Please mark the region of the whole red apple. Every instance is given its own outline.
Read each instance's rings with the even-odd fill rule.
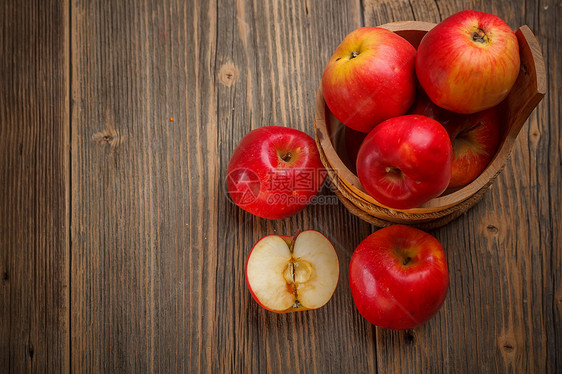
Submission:
[[[447,18],[428,32],[420,42],[416,59],[416,71],[419,82],[432,101],[439,106],[451,111],[466,114],[478,112],[496,106],[506,97],[514,84],[519,73],[520,67],[519,47],[516,35],[506,23],[495,15],[466,9]]]
[[[325,236],[315,230],[307,230],[293,237],[274,235],[269,235],[259,240],[251,250],[246,263],[246,282],[252,296],[258,304],[266,309],[274,312],[283,313],[320,308],[330,300],[336,288],[339,278],[339,263],[337,255],[333,246]]]
[[[375,27],[362,27],[350,33],[337,48],[327,65],[322,77],[322,89],[325,101],[327,105],[336,118],[346,125],[360,132],[369,132],[375,125],[389,118],[405,114],[413,102],[415,95],[415,62],[416,50],[409,42],[391,31]]]
[[[310,136],[300,130],[277,126],[266,126],[252,131],[243,138],[234,151],[227,168],[227,189],[234,203],[246,211],[260,217],[270,219],[279,219],[291,216],[303,209],[318,192],[324,182],[325,174],[315,142]]]
[[[453,188],[463,187],[471,182],[481,174],[496,153],[500,139],[500,124],[497,106],[483,111],[468,115],[458,114],[439,107],[432,102],[421,89],[417,94],[415,103],[410,110],[409,114],[420,114],[436,120],[443,125],[449,134],[453,148],[452,174],[448,187]]]
[[[367,136],[362,144],[357,157],[357,175],[365,191],[383,205],[395,209],[407,209],[416,207],[441,194],[446,189],[451,176],[452,146],[445,128],[439,122],[421,115],[407,115],[389,119],[376,126]]]
[[[377,231],[361,242],[354,252],[350,261],[349,274],[350,287],[355,304],[361,315],[371,323],[380,327],[397,330],[414,328],[424,323],[437,313],[446,298],[449,282],[448,269],[444,251],[438,240],[432,235],[405,225],[393,225]]]

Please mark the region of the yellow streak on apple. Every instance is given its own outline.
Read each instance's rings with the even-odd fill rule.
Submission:
[[[486,155],[488,154],[485,150],[480,143],[477,143],[470,139],[458,138],[454,138],[454,160],[456,160],[460,155],[464,154],[473,153],[479,155]]]
[[[334,69],[336,64],[338,67],[336,73],[332,75],[332,78],[329,83],[331,85],[340,85],[344,82],[352,78],[356,74],[357,65],[369,59],[371,55],[376,54],[376,50],[372,46],[377,44],[380,40],[380,36],[374,36],[367,40],[363,39],[363,33],[359,32],[352,33],[346,37],[338,47],[329,62],[329,66]],[[361,59],[355,60],[361,54]]]

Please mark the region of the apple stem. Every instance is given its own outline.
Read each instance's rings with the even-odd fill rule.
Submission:
[[[468,132],[472,131],[481,126],[485,124],[484,123],[483,121],[479,121],[477,124],[466,130],[463,132]]]
[[[294,251],[294,248],[297,236],[300,234],[300,230],[297,230],[294,235],[292,240],[289,246],[289,250],[292,255]]]
[[[288,162],[291,160],[292,156],[290,152],[288,152],[283,155],[279,157],[283,160],[283,161]]]
[[[385,169],[386,173],[397,174],[401,174],[401,170],[399,168],[393,167],[386,167]]]
[[[403,262],[403,265],[407,265],[412,259],[412,258],[408,256],[408,257],[405,258]]]
[[[351,59],[352,59],[358,56],[359,54],[359,52],[353,51],[351,54],[350,60]]]
[[[453,136],[452,141],[456,141],[458,137],[459,138],[463,138],[469,133],[481,126],[485,124],[484,123],[483,121],[480,121],[473,126],[469,128],[465,129],[461,131],[457,134]]]
[[[472,37],[473,41],[481,43],[485,43],[487,42],[487,38],[486,34],[484,30],[480,28],[478,28],[477,31],[476,31],[472,33]]]

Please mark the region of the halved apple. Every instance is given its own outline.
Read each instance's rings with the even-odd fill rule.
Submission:
[[[328,239],[317,231],[309,230],[302,232],[294,237],[274,235],[270,235],[263,238],[256,243],[250,253],[246,265],[246,281],[251,294],[258,304],[270,311],[282,313],[321,308],[329,301],[335,290],[339,277],[339,262],[334,248]]]

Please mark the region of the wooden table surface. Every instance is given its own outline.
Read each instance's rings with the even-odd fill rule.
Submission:
[[[400,0],[166,1],[28,1],[2,0],[0,10],[0,372],[231,372],[351,373],[356,372],[522,372],[553,373],[562,371],[562,304],[561,135],[560,131],[562,7],[559,0],[491,1]],[[292,126],[313,135],[314,100],[324,66],[343,37],[357,27],[410,19],[436,22],[457,11],[468,8],[496,13],[514,29],[526,23],[537,36],[546,62],[548,93],[524,126],[505,169],[482,202],[446,227],[431,231],[445,246],[450,272],[450,290],[442,310],[426,324],[413,330],[397,332],[376,328],[362,318],[353,305],[348,280],[348,263],[356,245],[376,228],[349,214],[339,202],[311,206],[292,218],[276,221],[259,220],[236,207],[225,193],[225,168],[236,144],[248,131],[266,125]],[[335,244],[340,261],[340,281],[331,302],[319,310],[280,315],[263,310],[253,301],[245,285],[243,265],[254,242],[269,233],[290,234],[300,229],[319,229]]]

